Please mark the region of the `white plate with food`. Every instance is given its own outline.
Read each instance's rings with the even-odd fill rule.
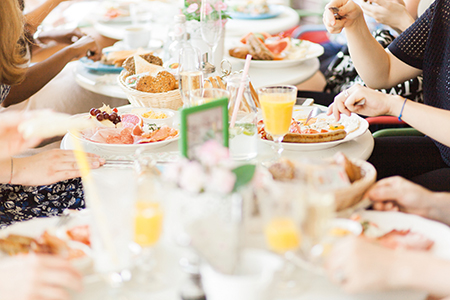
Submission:
[[[333,147],[345,142],[349,142],[361,136],[368,130],[369,126],[367,121],[356,114],[352,114],[351,116],[341,115],[341,120],[336,123],[333,116],[325,116],[323,113],[316,118],[323,121],[317,122],[317,127],[311,127],[311,129],[318,130],[323,127],[327,129],[330,134],[332,134],[334,130],[328,130],[331,127],[339,124],[340,130],[345,130],[346,132],[345,138],[332,141],[301,143],[303,142],[283,142],[282,145],[285,150],[298,151],[312,151],[325,149]],[[293,119],[300,122],[306,118],[312,107],[301,107],[297,106],[294,108]],[[269,145],[273,145],[273,141],[261,138],[263,142]]]
[[[267,6],[266,5],[267,9],[263,11],[258,11],[255,9],[252,10],[246,9],[249,6],[247,5],[248,6],[243,8],[241,7],[235,7],[233,11],[232,9],[229,13],[229,15],[233,18],[231,19],[254,20],[258,20],[274,18],[278,16],[285,11],[285,6],[281,5],[271,5]]]
[[[406,232],[413,235],[417,233],[421,235],[433,243],[429,250],[432,253],[437,256],[444,259],[450,260],[450,227],[442,223],[434,221],[415,215],[398,212],[365,211],[360,211],[358,214],[360,218],[360,221],[368,221],[370,226],[376,227],[376,233],[370,233],[374,235],[374,237],[385,235],[393,230],[403,231],[402,235],[404,238]],[[422,246],[415,244],[418,240],[417,236],[412,236],[413,241],[415,246]],[[423,246],[428,249],[429,243],[425,240],[421,239],[423,243],[428,243]],[[365,236],[369,234],[369,229],[365,231]],[[405,241],[402,237],[401,241]]]
[[[257,45],[257,48],[260,47],[258,51],[263,52],[267,52],[268,49],[262,49],[264,46],[270,48],[269,52],[273,51],[277,53],[274,55],[279,57],[277,59],[265,60],[258,59],[254,54],[251,63],[251,67],[258,68],[279,68],[296,66],[302,64],[304,61],[321,56],[324,52],[324,48],[319,44],[304,40],[289,38],[285,38],[269,43],[272,38],[267,38],[264,43]],[[230,61],[245,63],[245,57],[249,50],[245,50],[247,46],[241,43],[246,38],[242,38],[240,43],[235,43],[236,47],[229,49],[227,57]],[[237,49],[242,52],[235,54],[231,49]],[[259,40],[263,39],[258,37]]]
[[[78,141],[85,151],[97,154],[103,156],[127,156],[134,155],[137,149],[149,150],[150,151],[167,145],[176,142],[179,138],[179,130],[173,127],[173,119],[175,115],[175,111],[164,109],[137,108],[129,106],[122,107],[118,109],[112,109],[105,105],[101,108],[95,109],[91,109],[90,113],[82,114],[87,118],[96,118],[99,126],[86,129],[80,132],[79,137],[67,132],[60,146],[64,149],[73,149]],[[167,116],[168,124],[163,123],[156,124],[158,119],[148,119],[145,121],[142,115],[151,111],[155,114],[162,114]],[[110,116],[117,116],[111,118],[104,116],[105,111]],[[130,122],[133,126],[127,126]],[[120,117],[120,123],[117,121]],[[118,125],[122,123],[122,127]]]

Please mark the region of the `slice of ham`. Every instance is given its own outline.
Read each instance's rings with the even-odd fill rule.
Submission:
[[[147,143],[168,140],[178,135],[178,131],[176,129],[166,126],[162,126],[161,128],[152,132],[148,134],[144,134],[143,133],[142,138],[139,142],[140,143]]]
[[[434,243],[434,242],[423,235],[419,233],[408,230],[393,230],[380,237],[376,238],[380,245],[393,249],[401,248],[405,249],[426,251],[430,250]]]

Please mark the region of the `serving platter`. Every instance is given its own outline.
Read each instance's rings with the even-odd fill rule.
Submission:
[[[301,43],[307,43],[308,47],[307,51],[304,56],[295,59],[273,60],[251,60],[250,66],[254,68],[279,68],[296,66],[302,64],[304,61],[321,56],[324,52],[324,48],[320,44],[314,43],[305,40]],[[245,59],[238,58],[230,56],[227,50],[227,58],[232,62],[239,62],[243,64],[245,63]],[[237,46],[236,42],[233,47]]]

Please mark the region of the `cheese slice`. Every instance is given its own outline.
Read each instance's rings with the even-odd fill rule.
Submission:
[[[134,55],[135,67],[135,74],[149,73],[152,76],[156,76],[159,72],[164,70],[164,68],[160,66],[152,64],[148,62],[144,59],[138,55]]]

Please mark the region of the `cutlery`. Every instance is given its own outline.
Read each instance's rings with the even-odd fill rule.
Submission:
[[[318,116],[319,114],[326,113],[328,108],[324,109],[320,109],[322,108],[316,106],[316,107],[313,108],[308,115],[305,123],[303,124],[307,125],[307,124],[311,118]],[[364,105],[365,103],[365,99],[362,99],[362,100],[356,103],[355,105]]]

